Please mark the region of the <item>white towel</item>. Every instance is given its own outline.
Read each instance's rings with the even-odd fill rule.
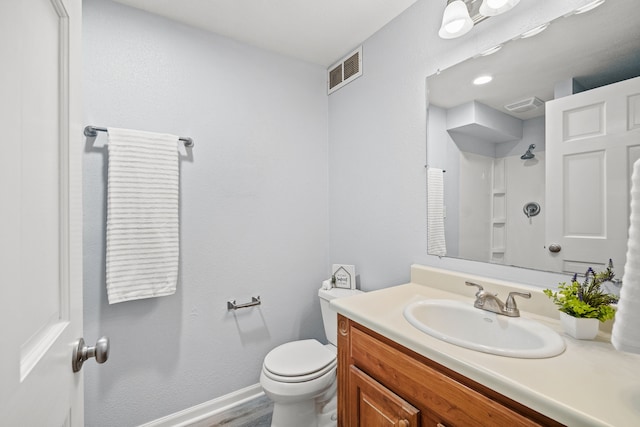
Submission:
[[[427,178],[427,205],[428,227],[427,233],[428,245],[428,254],[442,256],[446,256],[446,248],[444,222],[444,199],[443,170],[429,167]]]
[[[131,300],[169,295],[175,293],[178,273],[179,247],[179,179],[178,136],[109,128],[108,200],[107,215],[106,276],[108,298],[110,304]]]
[[[613,327],[611,340],[614,347],[618,350],[636,353],[640,353],[640,314],[638,310],[640,306],[640,159],[633,166],[631,197],[631,207],[629,235],[625,266],[619,303]]]

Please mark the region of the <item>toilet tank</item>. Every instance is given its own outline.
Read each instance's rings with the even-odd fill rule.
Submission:
[[[325,281],[322,288],[319,289],[318,294],[320,298],[321,311],[326,335],[329,342],[335,346],[337,346],[337,312],[330,308],[329,302],[333,299],[350,296],[362,293],[360,290],[344,289],[333,288],[325,289],[328,281]]]

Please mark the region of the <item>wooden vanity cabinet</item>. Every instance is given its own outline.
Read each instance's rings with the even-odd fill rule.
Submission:
[[[387,426],[410,427],[445,427],[462,426],[466,427],[507,426],[511,427],[526,426],[562,426],[557,422],[547,417],[390,340],[339,314],[338,321],[338,427],[380,427]]]
[[[377,427],[389,426],[410,427],[418,427],[420,411],[364,373],[352,365],[349,373],[350,385],[349,395],[354,397],[355,410],[349,411],[350,425]]]

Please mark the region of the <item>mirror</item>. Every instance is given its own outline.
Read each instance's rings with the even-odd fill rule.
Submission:
[[[556,18],[544,31],[532,37],[508,40],[493,54],[471,58],[427,78],[428,100],[427,158],[430,178],[444,170],[440,178],[442,185],[429,188],[429,211],[439,213],[434,220],[429,214],[430,247],[429,254],[557,272],[584,272],[586,266],[601,267],[612,257],[618,277],[622,277],[628,225],[628,200],[631,166],[640,153],[640,115],[640,95],[629,98],[628,120],[637,120],[639,128],[631,127],[636,143],[626,146],[627,158],[606,164],[584,152],[571,158],[581,159],[580,166],[572,169],[566,155],[557,163],[558,147],[544,136],[562,126],[545,115],[548,110],[556,111],[566,99],[588,98],[595,88],[613,88],[613,84],[640,76],[640,28],[637,24],[634,0],[609,1],[589,12]],[[616,191],[589,178],[615,169],[624,170],[625,176],[617,181]],[[600,241],[595,255],[582,255],[569,251],[589,238]],[[575,107],[574,111],[583,111],[581,120],[586,127],[595,120],[589,109]],[[570,221],[585,222],[576,226],[573,241],[564,239]],[[583,184],[561,181],[576,171],[583,173]],[[576,231],[590,221],[603,229],[594,233]],[[493,75],[493,81],[483,85],[473,85],[472,80],[481,75]],[[624,236],[611,237],[612,223],[623,232]],[[605,209],[617,201],[615,224],[611,222],[614,210]],[[431,200],[438,200],[438,194],[443,199],[443,206],[432,206]],[[554,204],[558,199],[564,210],[559,214]],[[560,110],[559,115],[570,121],[572,116]],[[438,238],[438,230],[444,231],[444,245]],[[602,198],[597,204],[589,204],[593,192],[595,200]],[[626,123],[627,117],[612,117]],[[592,165],[599,173],[587,172]],[[562,228],[563,236],[552,234]],[[633,80],[639,88],[640,78]],[[480,25],[491,25],[491,19]],[[592,148],[591,153],[604,151]]]

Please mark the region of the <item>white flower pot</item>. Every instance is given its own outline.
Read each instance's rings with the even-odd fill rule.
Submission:
[[[599,320],[595,318],[579,318],[573,317],[563,312],[560,312],[560,318],[564,331],[570,336],[577,339],[589,340],[593,339],[597,336],[599,329]]]

